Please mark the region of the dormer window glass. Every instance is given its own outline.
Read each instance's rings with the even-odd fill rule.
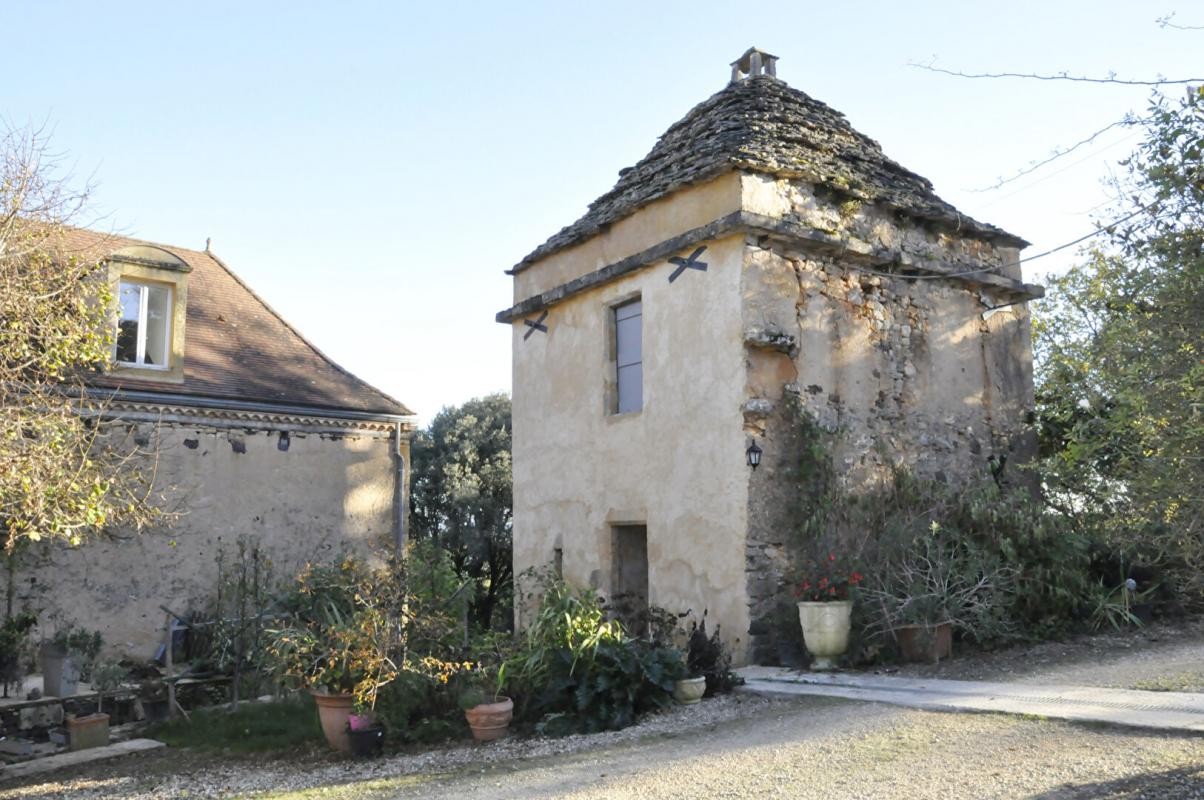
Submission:
[[[119,298],[120,314],[117,331],[115,360],[121,364],[163,369],[168,368],[171,342],[172,290],[170,286],[124,280],[119,282]]]

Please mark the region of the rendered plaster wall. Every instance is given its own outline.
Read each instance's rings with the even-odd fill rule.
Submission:
[[[744,587],[744,553],[747,483],[741,413],[746,371],[738,321],[745,239],[740,235],[706,242],[707,271],[687,270],[669,284],[673,266],[663,261],[550,307],[546,334],[513,325],[514,560],[516,572],[561,562],[565,579],[610,594],[615,525],[647,525],[649,603],[674,611],[706,612],[710,628],[717,624],[741,657],[748,621]],[[639,412],[612,415],[607,401],[613,390],[612,306],[639,294],[643,305],[643,406]],[[608,254],[620,254],[644,248],[643,241],[610,239]],[[558,278],[595,268],[592,259],[588,266],[562,262],[556,267]],[[541,262],[528,269],[530,286],[546,286]],[[658,242],[682,232],[671,228],[660,231]],[[519,602],[518,624],[527,619]]]
[[[651,203],[609,227],[585,242],[557,252],[519,272],[514,279],[514,302],[518,302],[652,247],[672,237],[712,222],[740,209],[743,188],[740,176],[735,173],[728,173],[704,184],[676,192],[671,196]]]
[[[345,549],[367,550],[372,543],[391,543],[394,527],[395,441],[383,435],[289,432],[287,450],[281,450],[277,431],[222,430],[211,427],[136,423],[133,431],[144,449],[159,453],[154,468],[158,487],[170,487],[166,506],[181,514],[170,528],[91,542],[78,549],[49,549],[38,554],[38,563],[24,565],[19,574],[21,599],[39,609],[45,633],[53,633],[57,619],[102,632],[109,650],[150,658],[163,637],[164,617],[161,604],[180,614],[203,607],[217,590],[217,555],[224,552],[227,565],[234,560],[240,537],[269,557],[273,574],[282,580],[294,576],[307,561],[329,559]]]
[[[1033,402],[1029,316],[1024,303],[982,315],[1000,300],[955,280],[910,280],[872,275],[841,254],[823,254],[783,241],[750,239],[745,251],[742,286],[747,375],[744,423],[764,449],[763,466],[751,477],[747,563],[752,656],[760,662],[791,662],[801,655],[788,580],[801,504],[798,464],[804,446],[798,414],[803,411],[831,435],[835,467],[849,488],[868,487],[889,477],[893,468],[902,466],[923,477],[954,483],[990,477],[988,458],[1007,456],[1006,478],[1022,480],[1016,468],[1032,454],[1033,440],[1024,423]],[[1015,262],[1016,251],[907,224],[880,209],[833,205],[800,182],[746,177],[747,203],[754,208],[847,237],[878,251],[892,251],[967,267]],[[1005,270],[1018,278],[1018,267]]]

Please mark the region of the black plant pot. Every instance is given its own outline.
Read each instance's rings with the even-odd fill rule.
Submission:
[[[1143,624],[1148,624],[1152,623],[1154,618],[1153,609],[1153,604],[1146,602],[1132,604],[1130,608],[1131,613]]]
[[[378,724],[364,729],[356,730],[347,729],[351,751],[356,757],[366,758],[378,756],[382,752],[384,736],[384,728]]]

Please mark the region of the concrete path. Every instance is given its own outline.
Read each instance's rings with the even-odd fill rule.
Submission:
[[[1204,733],[1204,694],[1144,691],[1097,687],[930,679],[917,679],[846,673],[813,673],[773,667],[747,667],[737,671],[747,681],[740,691],[773,695],[819,695],[878,702],[929,710],[991,712],[1026,715],[1054,719],[1094,722],[1166,731]]]
[[[133,739],[128,741],[87,749],[67,752],[0,767],[0,782],[14,778],[24,777],[137,752],[165,747],[163,742],[150,739]]]

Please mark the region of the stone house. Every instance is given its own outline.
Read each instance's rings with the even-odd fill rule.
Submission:
[[[308,560],[329,558],[336,552],[404,538],[412,414],[404,405],[342,369],[291,327],[209,250],[197,251],[75,229],[68,234],[67,248],[104,264],[119,303],[113,368],[93,378],[87,391],[105,403],[108,435],[129,437],[145,455],[143,465],[177,517],[165,528],[136,534],[114,533],[77,549],[45,548],[20,572],[22,599],[40,611],[48,633],[59,620],[101,631],[108,648],[144,658],[153,655],[164,634],[164,605],[180,614],[204,604],[216,592],[219,553],[230,565],[240,540],[260,550],[278,577],[293,575]]]
[[[1017,236],[967,217],[935,195],[928,181],[887,158],[877,143],[853,129],[843,115],[776,78],[776,58],[753,48],[732,65],[732,82],[668,129],[650,151],[584,214],[513,266],[513,305],[496,317],[513,328],[514,570],[552,563],[568,578],[637,604],[707,613],[742,660],[776,660],[768,617],[789,591],[784,584],[787,509],[798,499],[799,414],[840,437],[833,460],[846,481],[870,483],[902,464],[920,475],[953,481],[984,474],[1006,454],[1019,464],[1032,444],[1024,423],[1033,403],[1028,302],[1042,290],[1022,282]]]

